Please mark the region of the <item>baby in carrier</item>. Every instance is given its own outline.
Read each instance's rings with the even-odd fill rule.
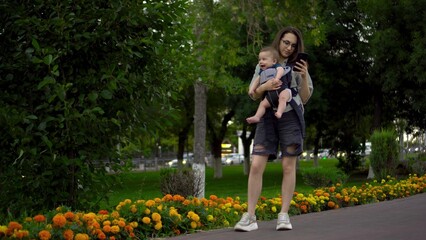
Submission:
[[[248,118],[245,120],[249,123],[258,123],[260,119],[265,113],[267,108],[272,107],[275,112],[275,116],[280,119],[285,109],[287,104],[292,98],[292,94],[289,88],[291,80],[291,67],[285,67],[285,69],[278,63],[279,55],[278,51],[272,47],[265,47],[260,51],[259,56],[259,63],[260,69],[259,76],[253,82],[250,87],[249,92],[250,95],[253,95],[257,87],[262,84],[270,80],[274,79],[278,79],[283,82],[279,89],[275,90],[267,91],[259,105],[255,115]]]

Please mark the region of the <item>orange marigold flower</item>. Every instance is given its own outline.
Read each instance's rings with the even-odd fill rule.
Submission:
[[[97,235],[98,239],[103,240],[107,239],[106,238],[106,237],[105,233],[101,232],[100,231]]]
[[[61,214],[58,214],[54,216],[52,220],[53,222],[53,226],[61,228],[64,227],[67,221],[65,217]]]
[[[66,240],[73,240],[74,236],[74,232],[70,229],[68,229],[63,232],[63,236],[65,239]]]
[[[163,198],[164,201],[172,201],[173,200],[173,196],[170,194],[166,194]]]
[[[300,208],[304,214],[305,213],[307,212],[307,206],[305,205],[301,205]]]
[[[95,229],[99,229],[100,228],[100,224],[96,221],[95,220],[92,224],[92,225]]]
[[[101,210],[97,213],[103,215],[107,215],[109,212],[106,210]]]
[[[350,197],[349,196],[345,196],[344,199],[345,202],[349,202],[350,201]]]
[[[22,239],[29,236],[29,231],[25,230],[19,230],[14,233],[14,234],[16,238],[21,239]]]
[[[332,201],[329,201],[327,204],[328,207],[330,208],[334,208],[336,204]]]
[[[41,230],[38,235],[41,240],[49,240],[51,237],[51,233],[49,231],[45,230]]]
[[[47,219],[46,218],[44,215],[38,214],[40,215],[37,215],[33,217],[34,221],[39,222],[43,222]]]
[[[191,204],[191,201],[187,199],[183,201],[183,204],[187,206]]]
[[[113,236],[110,236],[109,240],[115,240],[117,239]]]
[[[121,227],[121,228],[125,226],[126,226],[126,225],[125,221],[121,220],[119,220],[117,225]]]
[[[183,196],[176,194],[178,195],[174,195],[173,197],[173,201],[184,201],[185,198]]]
[[[65,213],[64,216],[68,221],[73,221],[75,216],[73,212],[68,211],[68,212]]]
[[[127,232],[133,232],[133,230],[134,230],[132,226],[128,225],[127,225],[124,227]]]
[[[111,232],[111,226],[109,225],[104,225],[102,229],[103,231],[107,233]]]
[[[176,235],[180,235],[181,233],[179,229],[173,229],[174,234]]]
[[[22,225],[17,222],[13,221],[11,221],[10,223],[9,221],[8,228],[8,229],[13,230],[21,230],[23,228]]]
[[[90,239],[88,235],[83,233],[80,233],[76,234],[76,235],[74,240],[88,240]]]

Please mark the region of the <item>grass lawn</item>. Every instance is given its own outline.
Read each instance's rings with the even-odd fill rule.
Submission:
[[[108,209],[115,207],[121,201],[125,199],[137,200],[142,199],[147,200],[162,196],[160,189],[160,176],[159,171],[149,171],[145,172],[134,172],[122,174],[122,185],[111,189],[110,199],[109,203],[103,202],[100,207]],[[219,197],[239,197],[246,202],[247,194],[247,184],[248,176],[244,175],[243,170],[243,165],[232,165],[230,166],[223,166],[223,177],[220,179],[213,179],[213,168],[206,168],[206,177],[205,196],[215,195]],[[263,180],[262,196],[269,198],[275,197],[280,194],[282,176],[281,163],[271,162],[267,164]],[[314,188],[304,184],[301,175],[297,173],[297,179],[295,191],[303,193],[310,193]],[[350,178],[346,185],[354,186],[366,182],[366,174],[362,173]],[[337,160],[335,159],[320,160],[320,166],[328,168],[336,168]],[[299,168],[301,169],[313,166],[312,161],[300,161]]]

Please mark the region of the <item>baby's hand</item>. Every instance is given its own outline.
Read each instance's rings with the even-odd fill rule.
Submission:
[[[280,79],[275,78],[271,81],[273,81],[273,85],[276,86],[281,86],[282,83]]]

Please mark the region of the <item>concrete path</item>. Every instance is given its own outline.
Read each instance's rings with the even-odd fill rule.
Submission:
[[[171,240],[226,240],[224,239],[237,240],[243,239],[252,240],[281,240],[285,239],[294,240],[343,240],[421,240],[426,239],[426,193],[424,193],[405,198],[377,203],[325,211],[323,212],[292,216],[291,221],[294,229],[290,231],[275,231],[276,220],[270,221],[259,221],[259,230],[250,232],[237,232],[230,228],[201,232],[169,238]]]

